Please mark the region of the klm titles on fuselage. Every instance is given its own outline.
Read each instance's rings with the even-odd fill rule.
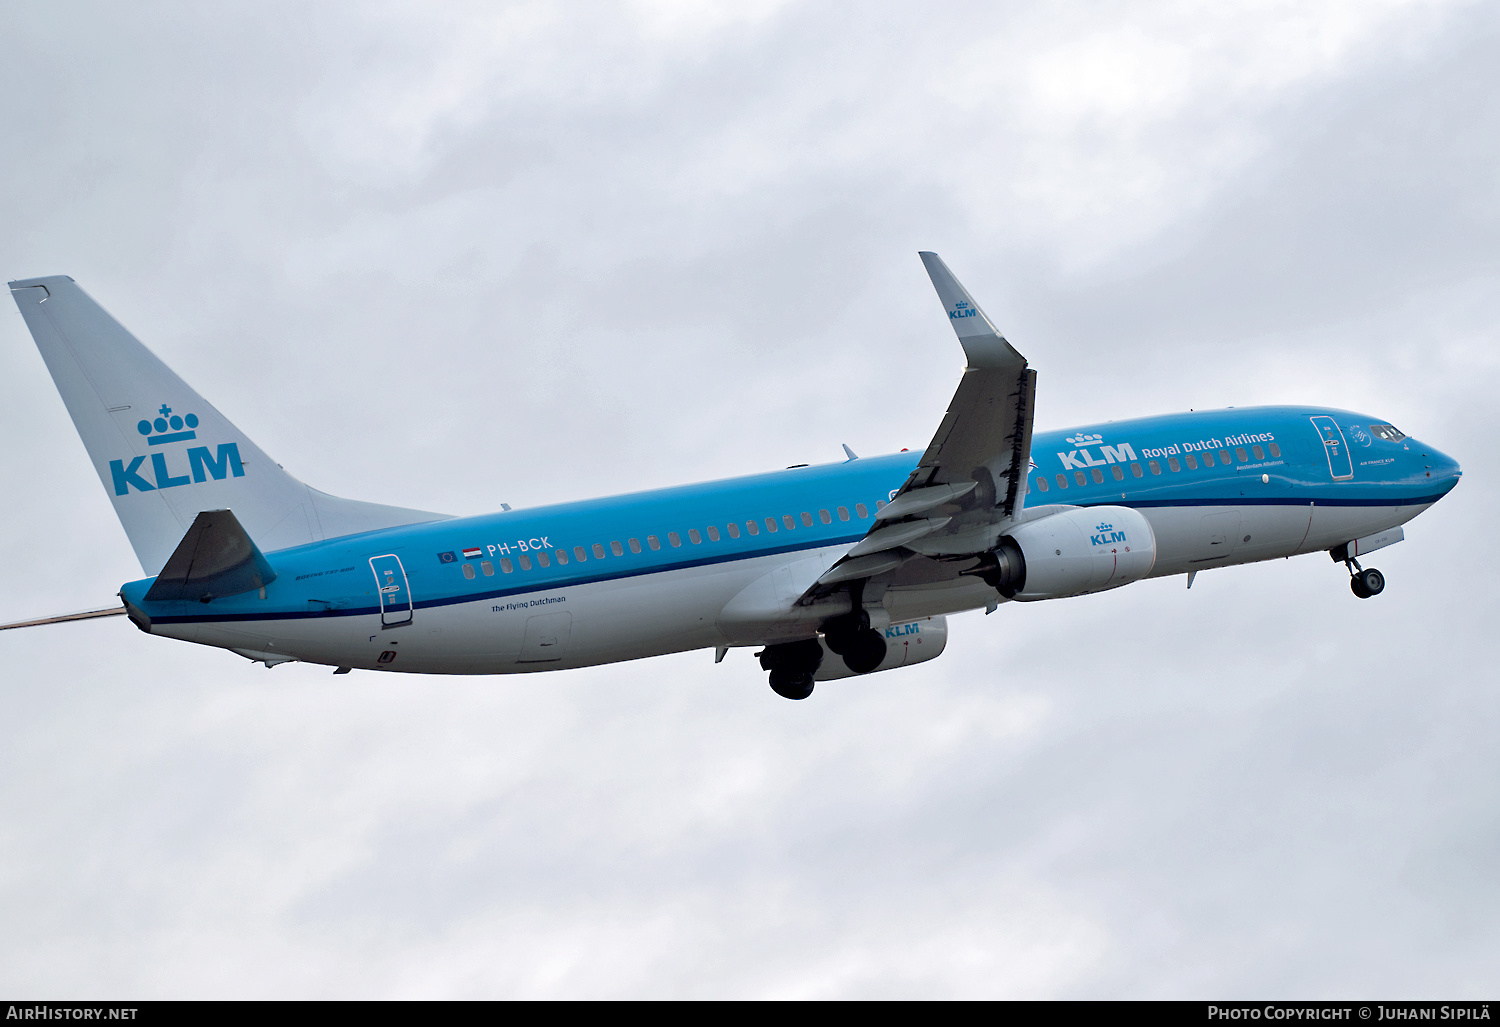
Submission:
[[[1090,435],[1080,434],[1068,437],[1064,441],[1081,448],[1065,453],[1060,452],[1056,455],[1061,460],[1064,470],[1079,470],[1116,463],[1128,463],[1139,459],[1129,442],[1116,446],[1102,444],[1102,435],[1094,434]],[[1101,458],[1095,459],[1088,446],[1098,446]]]
[[[134,457],[128,464],[123,460],[113,460],[109,463],[115,496],[126,496],[132,487],[140,493],[204,482],[211,478],[223,481],[227,476],[241,477],[245,474],[241,457],[236,443],[220,443],[212,454],[207,446],[190,447],[186,451],[188,465],[186,474],[173,474],[168,464],[166,451],[149,454],[154,481],[145,479],[140,473],[145,456]],[[148,447],[195,440],[200,418],[190,412],[184,417],[174,414],[171,407],[163,404],[154,420],[143,419],[137,423],[137,431],[146,438]]]
[[[1079,449],[1056,453],[1064,470],[1080,470],[1112,464],[1134,462],[1142,457],[1153,458],[1172,456],[1187,452],[1201,452],[1232,447],[1274,442],[1276,437],[1271,433],[1253,433],[1194,441],[1187,441],[1158,448],[1145,448],[1139,456],[1131,444],[1107,445],[1102,442],[1103,435],[1078,433],[1063,440],[1067,443],[1078,446]],[[1097,459],[1090,449],[1091,445],[1099,450]]]

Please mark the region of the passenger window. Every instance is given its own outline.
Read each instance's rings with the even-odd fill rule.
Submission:
[[[1198,469],[1198,463],[1194,454],[1188,453],[1183,457],[1189,469]]]
[[[1218,451],[1219,461],[1226,466],[1230,465],[1231,461],[1231,455],[1227,449],[1222,449]]]
[[[1215,463],[1213,451],[1205,451],[1202,455],[1203,463],[1205,467],[1212,467]]]
[[[709,526],[706,530],[709,540],[715,542],[720,541],[720,534],[716,526]]]
[[[587,550],[582,546],[576,546],[574,550],[575,559],[579,562],[585,562],[587,558]]]
[[[461,567],[465,578],[471,580],[476,577],[476,573],[472,564],[466,563]]]
[[[1036,480],[1036,485],[1039,491],[1044,492],[1049,491],[1049,486],[1045,476],[1039,476]]]
[[[746,521],[746,528],[749,535],[754,536],[759,534],[759,527],[757,521]]]
[[[856,503],[855,512],[859,519],[866,519],[869,515],[866,505],[862,503]]]
[[[628,546],[633,554],[641,554],[642,548],[640,541],[635,538],[630,538],[628,541]]]
[[[1069,487],[1066,475],[1060,473],[1056,475],[1056,480],[1057,484],[1060,489],[1065,489]]]
[[[794,518],[790,514],[784,515],[782,519],[785,526],[788,530],[793,530],[796,526]]]
[[[1143,477],[1143,470],[1141,466],[1138,462],[1132,462],[1131,467],[1132,475],[1137,478]]]
[[[696,528],[688,530],[689,541],[694,545],[701,544],[702,540],[702,536]]]
[[[518,557],[519,566],[523,570],[532,570],[529,556],[523,554]]]
[[[1281,458],[1281,451],[1278,443],[1273,442],[1269,444],[1269,452],[1273,458]]]
[[[1096,467],[1091,469],[1092,476],[1095,483],[1103,483],[1103,471]]]
[[[1120,481],[1124,479],[1124,470],[1120,465],[1116,464],[1111,466],[1111,472],[1113,477],[1116,481]]]
[[[1179,472],[1181,469],[1179,462],[1175,456],[1173,456],[1168,458],[1168,467],[1171,472]]]
[[[1257,461],[1264,460],[1265,457],[1263,448],[1259,445],[1254,445],[1252,448],[1253,455]]]
[[[615,540],[610,542],[610,550],[616,557],[623,556],[624,550],[622,544],[617,540]]]
[[[727,530],[728,534],[731,539],[737,539],[740,535],[740,531],[737,524],[732,522],[727,525]]]
[[[1162,473],[1159,461],[1155,460],[1150,460],[1147,464],[1152,475],[1159,475]]]
[[[493,576],[494,572],[494,568],[492,562],[488,561],[482,561],[480,565],[481,572],[486,576]]]
[[[557,562],[559,566],[564,566],[568,564],[569,560],[566,550],[558,549],[555,554]]]
[[[550,567],[550,559],[548,554],[544,552],[539,552],[537,556],[537,562],[540,567],[545,568]]]
[[[877,513],[884,508],[888,503],[884,500],[876,500],[876,509]]]
[[[840,520],[846,522],[850,520],[850,516],[848,508],[844,506],[840,506],[836,509]]]
[[[599,559],[605,558],[605,551],[603,545],[598,543],[592,545],[594,556]]]
[[[1246,451],[1243,447],[1237,447],[1235,450],[1235,454],[1240,462],[1248,462],[1248,457]]]
[[[502,557],[500,560],[500,565],[501,571],[505,574],[509,574],[513,572],[514,568],[511,560],[507,557]]]
[[[809,512],[803,511],[800,515],[804,527],[811,527],[813,524],[813,520],[811,515]]]
[[[668,533],[668,538],[669,544],[673,547],[679,547],[682,545],[680,535],[674,531]]]
[[[652,551],[658,551],[661,547],[659,537],[654,535],[648,535],[647,540],[647,544]]]
[[[1081,470],[1074,471],[1075,482],[1080,486],[1086,485],[1087,481],[1085,472]]]
[[[774,517],[767,517],[765,520],[767,530],[772,533],[776,532],[778,529],[776,521]]]
[[[819,518],[821,522],[826,525],[831,523],[832,519],[830,512],[826,509],[819,509]]]

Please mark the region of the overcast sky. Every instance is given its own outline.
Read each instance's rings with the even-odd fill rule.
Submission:
[[[1375,559],[1390,586],[1365,603],[1324,555],[1139,584],[1097,596],[952,618],[947,653],[921,667],[823,686],[801,704],[774,696],[748,651],[702,652],[547,676],[442,678],[258,666],[226,652],[145,636],[121,619],[0,634],[0,993],[16,997],[1493,997],[1500,982],[1500,710],[1493,539],[1500,404],[1500,6],[1462,3],[1160,3],[78,4],[0,5],[0,270],[6,279],[68,273],[291,472],[331,493],[465,515],[712,478],[927,445],[964,363],[915,252],[935,248],[1038,371],[1038,428],[1213,406],[1292,402],[1356,408],[1441,448],[1464,464],[1462,485]],[[0,310],[1,621],[102,606],[141,572],[18,313]]]

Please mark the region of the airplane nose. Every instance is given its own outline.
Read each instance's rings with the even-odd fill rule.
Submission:
[[[1421,450],[1427,475],[1435,482],[1441,482],[1450,490],[1462,476],[1461,468],[1456,460],[1439,450],[1424,444]]]

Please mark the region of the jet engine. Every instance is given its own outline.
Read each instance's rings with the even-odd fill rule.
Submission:
[[[1156,558],[1156,542],[1149,522],[1137,510],[1113,505],[1066,510],[1022,523],[981,559],[980,565],[964,573],[979,576],[1007,598],[1028,601],[1065,597],[1107,590],[1139,580],[1151,572]]]
[[[878,631],[886,650],[883,658],[868,674],[912,665],[933,659],[943,652],[947,641],[946,617],[935,616],[931,618],[894,624]],[[848,666],[846,660],[828,648],[826,640],[820,636],[818,640],[824,651],[823,659],[812,677],[816,682],[857,676]]]

